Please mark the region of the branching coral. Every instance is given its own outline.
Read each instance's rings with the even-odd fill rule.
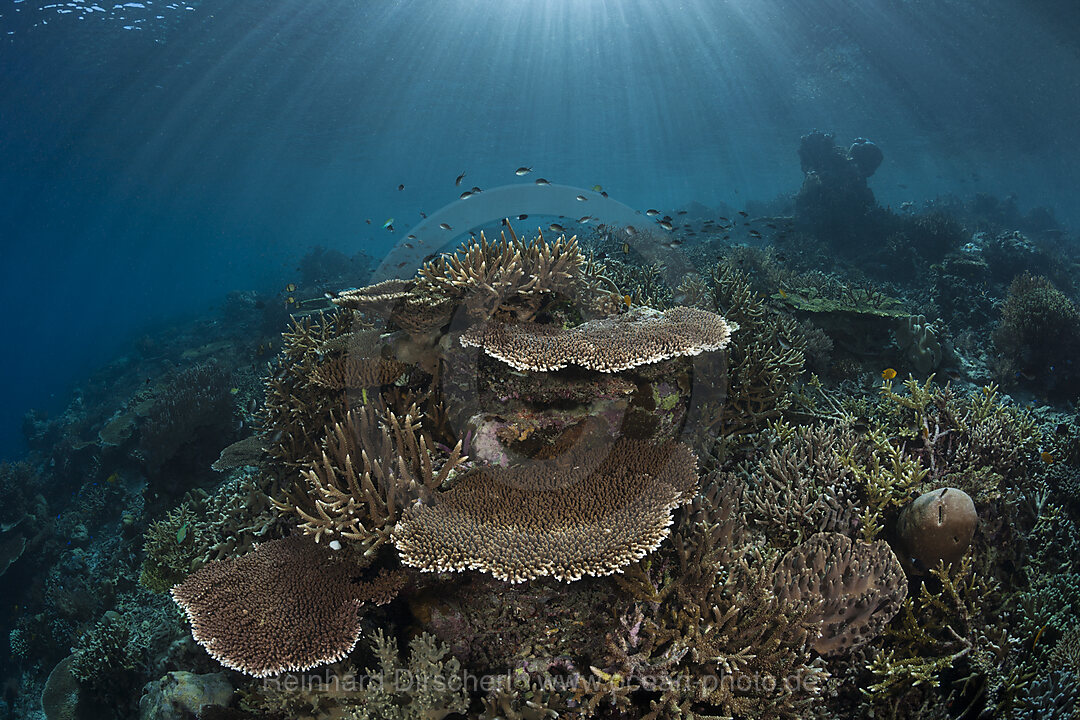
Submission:
[[[230,426],[232,401],[229,392],[229,375],[221,365],[210,362],[194,366],[180,372],[156,394],[140,430],[140,447],[149,467],[156,470],[165,465],[183,445],[196,439],[197,433],[208,428]]]
[[[283,530],[279,518],[265,492],[264,479],[259,475],[239,474],[223,483],[212,496],[200,491],[189,493],[181,503],[164,517],[151,523],[144,536],[144,554],[139,583],[156,592],[165,592],[189,574],[208,562],[244,552],[256,541],[280,537]]]
[[[860,441],[849,418],[836,424],[822,423],[797,428],[781,422],[772,425],[764,435],[765,449],[762,457],[742,464],[737,471],[747,478],[746,504],[748,517],[753,524],[764,529],[766,541],[774,545],[785,547],[801,542],[814,533],[823,531],[850,532],[856,526],[856,474],[851,465],[844,461]]]
[[[1047,278],[1026,273],[1015,278],[1011,284],[1002,312],[1001,324],[994,334],[995,347],[1003,362],[999,370],[1002,379],[1011,380],[1027,374],[1045,386],[1075,394],[1077,372],[1071,369],[1080,350],[1080,310],[1075,303],[1054,286]]]
[[[791,401],[789,395],[792,382],[803,370],[803,336],[790,318],[768,314],[762,297],[753,291],[746,276],[732,266],[721,263],[712,272],[714,304],[725,317],[740,327],[729,350],[729,393],[724,405],[715,409],[714,423],[723,435],[731,435],[753,432],[769,421],[778,418]]]
[[[460,442],[439,469],[435,467],[430,440],[423,434],[415,409],[400,417],[389,411],[381,421],[375,406],[369,405],[350,411],[341,422],[333,424],[325,441],[321,459],[302,470],[303,493],[293,493],[288,503],[276,503],[282,511],[295,514],[303,521],[301,527],[317,539],[341,537],[354,541],[370,554],[389,540],[390,530],[408,504],[418,498],[429,499],[463,460]]]
[[[449,646],[440,643],[431,635],[424,633],[411,640],[409,661],[405,665],[400,661],[397,640],[379,630],[371,635],[374,652],[379,664],[377,668],[369,668],[367,672],[368,683],[360,692],[362,702],[349,704],[346,717],[352,720],[438,720],[454,713],[464,713],[468,708],[468,696],[465,692],[460,663],[449,654]]]

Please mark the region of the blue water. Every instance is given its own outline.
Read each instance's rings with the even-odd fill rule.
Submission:
[[[633,207],[675,207],[691,201],[736,206],[797,191],[802,176],[796,155],[799,137],[813,128],[832,131],[842,143],[861,135],[878,142],[887,159],[870,184],[882,204],[919,203],[945,193],[1018,195],[1021,207],[1050,206],[1065,224],[1077,224],[1080,153],[1080,13],[1073,2],[898,0],[737,0],[424,0],[363,2],[207,0],[193,3],[63,4],[0,0],[0,299],[7,312],[1,376],[0,458],[19,453],[21,418],[30,407],[56,411],[67,405],[69,388],[92,367],[129,349],[132,338],[163,323],[204,312],[234,289],[274,290],[295,279],[297,260],[314,245],[379,256],[416,220],[458,197],[453,179],[465,170],[468,184],[490,187],[516,181],[513,168],[529,164],[554,182],[585,187],[601,183],[611,196]],[[397,237],[380,228],[394,216]]]

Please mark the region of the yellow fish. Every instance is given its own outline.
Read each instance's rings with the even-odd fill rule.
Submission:
[[[782,289],[784,288],[779,288],[778,290],[780,297],[786,299],[787,297],[787,293]]]
[[[595,192],[601,192],[602,190],[602,186],[598,184],[594,185],[593,185],[591,189]]]
[[[239,393],[239,388],[235,387],[234,387],[229,390],[230,394],[235,395]]]
[[[297,286],[293,283],[290,283],[285,286],[285,291],[288,293],[293,293],[297,290]]]
[[[626,308],[630,308],[632,303],[632,299],[630,295],[624,295],[623,297],[623,301],[626,307]]]
[[[881,374],[883,379],[888,380],[894,379],[897,375],[897,371],[892,368],[885,368]]]
[[[118,472],[114,472],[105,480],[109,484],[115,484],[119,480],[120,476]]]
[[[1042,461],[1048,464],[1054,463],[1056,459],[1052,453],[1045,451],[1040,452],[1040,457]]]

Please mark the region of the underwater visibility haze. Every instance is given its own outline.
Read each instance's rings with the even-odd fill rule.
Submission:
[[[1,718],[30,719],[609,719],[1072,718],[1080,711],[1080,262],[1080,5],[1058,0],[819,0],[299,0],[95,3],[0,0],[0,296],[8,314],[0,436]]]

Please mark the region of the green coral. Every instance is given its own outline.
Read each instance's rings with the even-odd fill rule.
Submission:
[[[994,333],[994,343],[1000,359],[998,371],[1004,381],[1031,375],[1035,382],[1076,395],[1077,372],[1071,369],[1080,348],[1080,308],[1045,277],[1025,273],[1012,280],[1003,308],[1001,323]]]
[[[212,496],[200,490],[188,493],[180,505],[167,513],[165,517],[150,524],[144,535],[144,556],[140,573],[140,584],[155,592],[165,592],[208,561],[241,554],[257,540],[279,538],[283,531],[280,521],[263,489],[264,478],[260,474],[239,472],[226,480]]]
[[[362,693],[362,701],[358,706],[351,708],[348,716],[354,720],[438,720],[450,714],[466,712],[469,704],[468,696],[464,689],[459,660],[449,655],[449,646],[438,642],[434,636],[424,633],[410,640],[410,655],[407,665],[400,662],[397,640],[389,637],[380,628],[370,636],[379,667],[367,671],[369,683]]]

